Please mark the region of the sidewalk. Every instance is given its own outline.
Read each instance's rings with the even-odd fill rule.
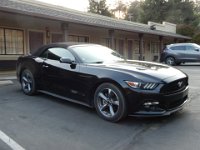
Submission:
[[[15,70],[13,71],[0,71],[0,80],[7,80],[16,79],[16,71]]]
[[[16,71],[0,71],[0,86],[4,85],[8,85],[13,84],[13,81],[11,80],[16,79],[17,79],[16,76]]]

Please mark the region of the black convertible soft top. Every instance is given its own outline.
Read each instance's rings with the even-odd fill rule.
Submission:
[[[33,56],[38,56],[42,53],[43,53],[44,50],[49,47],[55,47],[56,46],[68,48],[68,47],[76,45],[83,45],[87,44],[87,45],[90,43],[78,42],[57,42],[59,43],[55,43],[47,44],[42,46],[38,49],[36,50],[32,53],[30,54]]]

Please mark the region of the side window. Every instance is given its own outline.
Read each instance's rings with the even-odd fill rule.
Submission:
[[[75,57],[70,53],[72,52],[70,52],[66,49],[64,48],[56,47],[54,48],[49,48],[43,53],[42,53],[40,57],[49,59],[54,60],[58,60],[59,62],[60,58],[61,58],[63,57],[71,59],[73,61],[75,61]]]
[[[186,50],[186,47],[184,46],[173,46],[169,49],[174,50]]]
[[[195,47],[191,46],[186,46],[186,50],[188,51],[195,50]]]

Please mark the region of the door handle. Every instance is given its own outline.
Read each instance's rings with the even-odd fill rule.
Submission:
[[[46,65],[42,65],[43,68],[48,68],[50,66]]]

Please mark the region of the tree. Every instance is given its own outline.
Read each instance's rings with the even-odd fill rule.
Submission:
[[[195,2],[190,0],[147,0],[143,1],[133,1],[128,9],[127,13],[126,20],[134,21],[143,23],[147,23],[148,21],[152,21],[160,23],[164,21],[165,21],[177,24],[177,33],[187,36],[193,37],[193,41],[199,43],[200,43],[200,2],[198,1]],[[194,34],[197,33],[199,34]]]
[[[124,18],[125,17],[127,12],[127,8],[126,4],[121,1],[123,0],[118,0],[118,1],[115,8],[113,9],[112,10],[112,11],[115,15],[116,16],[119,18]]]
[[[178,25],[177,26],[177,33],[181,34],[182,35],[193,37],[194,33],[195,33],[195,29],[192,25],[180,24]]]
[[[161,22],[165,20],[167,9],[167,1],[163,0],[145,0],[141,5],[141,7],[144,12],[142,15],[141,22],[146,23],[149,21]]]
[[[106,4],[106,0],[89,0],[89,5],[88,12],[89,12],[101,15],[112,17],[113,15],[109,10],[107,5]]]
[[[199,44],[200,44],[200,33],[198,33],[195,35],[194,36],[192,40],[192,42]]]
[[[127,13],[125,19],[130,21],[137,22],[141,22],[141,17],[144,12],[141,7],[141,2],[139,1],[133,1],[130,5],[127,11]]]
[[[192,24],[194,26],[200,31],[200,1],[197,1],[194,6],[194,11],[195,19]]]
[[[194,10],[194,2],[192,2],[185,0],[186,1],[178,0],[168,0],[167,5],[168,11],[166,15],[166,21],[178,24],[192,24],[195,19]]]

